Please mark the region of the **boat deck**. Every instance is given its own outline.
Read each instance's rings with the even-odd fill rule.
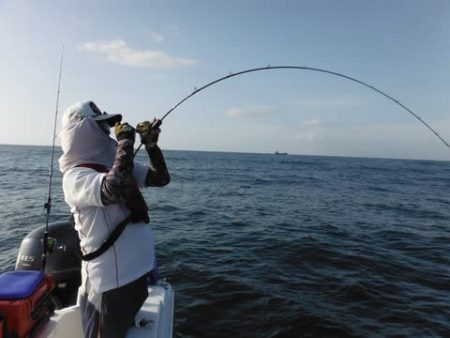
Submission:
[[[149,296],[141,308],[135,319],[135,326],[130,329],[127,334],[127,338],[168,338],[173,336],[174,291],[169,283],[164,282],[159,285],[149,287]],[[77,305],[54,311],[56,312],[51,318],[42,336],[46,338],[82,338],[83,334],[79,307]]]

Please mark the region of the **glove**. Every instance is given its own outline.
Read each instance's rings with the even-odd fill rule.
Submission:
[[[117,122],[115,125],[115,133],[117,141],[119,141],[125,139],[131,139],[134,143],[135,137],[135,129],[132,127],[127,123],[121,123]]]
[[[141,139],[141,143],[145,144],[146,146],[151,148],[155,146],[157,144],[160,132],[161,132],[160,128],[156,127],[156,128],[153,126],[158,126],[161,124],[159,120],[154,119],[153,122],[145,121],[141,123],[138,124],[136,128],[137,131],[140,135]]]

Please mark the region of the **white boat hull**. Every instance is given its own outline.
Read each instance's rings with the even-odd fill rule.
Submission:
[[[159,285],[149,287],[149,296],[141,308],[135,319],[135,326],[130,329],[127,334],[127,338],[171,338],[173,334],[174,293],[173,289],[169,283],[165,282]],[[65,309],[56,310],[54,315],[51,318],[42,336],[46,338],[82,338],[83,334],[81,320],[80,309],[78,305],[64,308]]]

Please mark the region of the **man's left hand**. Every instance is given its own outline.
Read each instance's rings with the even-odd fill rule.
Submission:
[[[143,122],[138,124],[136,128],[141,137],[141,142],[147,146],[148,147],[152,148],[152,147],[156,146],[161,131],[159,127],[154,127],[161,125],[160,120],[154,119],[152,122],[146,121]]]

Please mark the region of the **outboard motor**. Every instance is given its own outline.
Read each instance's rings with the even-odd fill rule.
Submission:
[[[58,307],[67,307],[76,303],[78,288],[81,282],[81,259],[78,255],[79,240],[78,235],[73,225],[70,221],[52,223],[48,225],[48,237],[55,241],[52,251],[48,254],[45,268],[45,272],[53,274],[56,284],[53,294],[55,296]],[[20,247],[16,264],[16,270],[42,270],[42,242],[45,226],[43,226],[32,231],[23,239]]]

